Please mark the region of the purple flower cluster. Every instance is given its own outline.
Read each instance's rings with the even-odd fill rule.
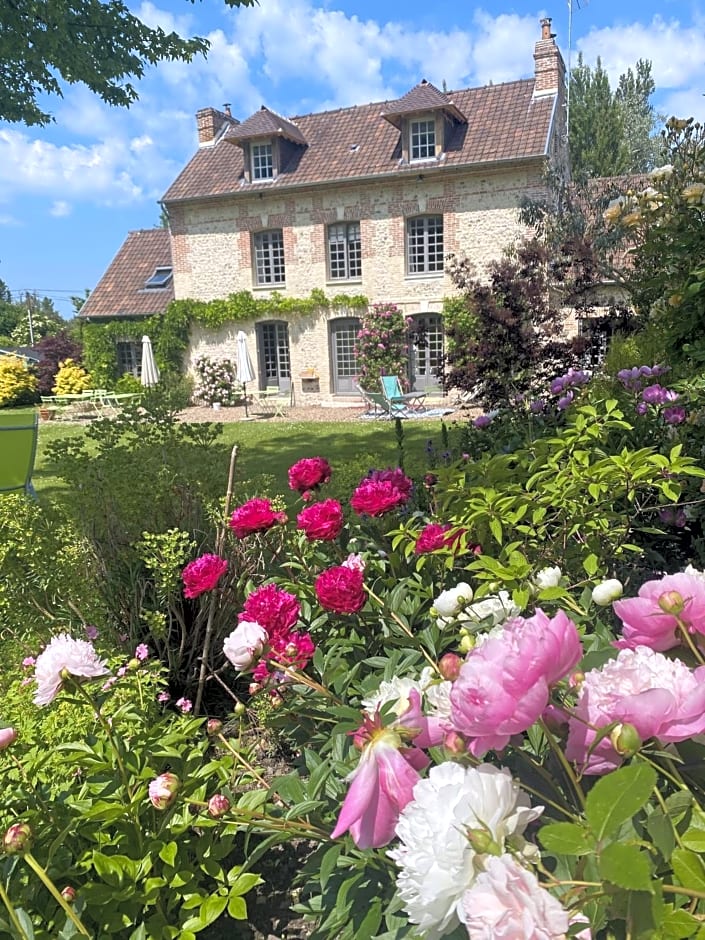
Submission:
[[[617,378],[626,389],[637,392],[641,390],[646,380],[659,377],[670,371],[668,366],[662,366],[657,364],[651,367],[644,365],[620,370],[617,374]]]

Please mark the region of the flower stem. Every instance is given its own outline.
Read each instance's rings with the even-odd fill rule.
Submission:
[[[389,615],[394,621],[403,631],[410,638],[416,640],[415,636],[412,632],[395,612],[390,610]],[[422,645],[420,648],[422,653],[435,672],[439,673],[438,665],[434,659]],[[384,609],[385,605],[381,598],[365,583],[365,589],[371,598],[372,598]]]
[[[14,928],[17,932],[18,937],[22,940],[32,940],[23,928],[13,905],[1,882],[0,884],[0,897],[8,913],[9,918]]]
[[[580,785],[573,769],[562,750],[558,745],[543,719],[539,718],[539,723],[554,754],[557,758],[572,785],[581,806],[584,809],[586,802],[585,796]]]
[[[693,654],[697,662],[701,665],[705,665],[705,660],[693,641],[686,624],[678,617],[676,615],[676,621],[687,646]]]
[[[63,897],[47,874],[44,868],[41,866],[30,852],[26,852],[23,857],[27,863],[32,869],[62,908],[81,934],[87,937],[91,936],[76,913]]]

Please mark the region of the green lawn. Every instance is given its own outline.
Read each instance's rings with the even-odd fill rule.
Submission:
[[[275,423],[264,421],[227,423],[223,425],[223,443],[240,445],[239,462],[239,478],[249,479],[264,473],[273,477],[276,491],[287,492],[287,469],[298,459],[309,456],[325,456],[339,475],[350,476],[352,486],[356,474],[362,474],[372,467],[383,467],[397,464],[398,448],[394,422],[361,422],[289,422]],[[441,419],[434,419],[403,422],[405,459],[406,470],[417,473],[427,469],[426,450],[427,442],[432,439],[438,451],[443,449],[441,442]],[[62,483],[50,474],[46,464],[45,451],[49,442],[84,433],[83,426],[56,422],[40,422],[38,448],[33,481],[38,494],[48,495],[62,487]]]

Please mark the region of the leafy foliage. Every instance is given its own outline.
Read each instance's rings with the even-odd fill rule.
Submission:
[[[89,373],[81,366],[72,359],[70,358],[59,362],[59,368],[56,374],[55,381],[52,391],[57,395],[78,394],[93,387],[93,382]]]
[[[16,356],[2,355],[0,359],[0,406],[31,404],[36,402],[38,397],[38,381],[37,377],[24,360]]]
[[[372,391],[380,391],[379,379],[383,375],[397,376],[403,383],[408,380],[409,327],[400,309],[396,305],[388,303],[379,303],[373,305],[363,314],[355,345],[355,355],[358,365],[359,383],[362,388]]]
[[[68,359],[80,364],[82,352],[81,345],[71,338],[67,331],[63,330],[54,335],[45,337],[36,345],[42,357],[37,367],[39,382],[39,391],[41,395],[48,396],[52,394],[58,370],[61,362]]]

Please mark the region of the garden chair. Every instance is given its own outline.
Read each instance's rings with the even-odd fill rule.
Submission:
[[[38,429],[38,415],[36,411],[30,414],[26,412],[4,412],[0,414],[0,493],[21,492],[36,498],[36,494],[31,482],[36,452]]]
[[[400,382],[398,377],[387,375],[380,378],[383,394],[393,408],[397,408],[401,407],[413,411],[422,411],[424,407],[424,403],[426,396],[426,392],[415,392],[403,393]]]

